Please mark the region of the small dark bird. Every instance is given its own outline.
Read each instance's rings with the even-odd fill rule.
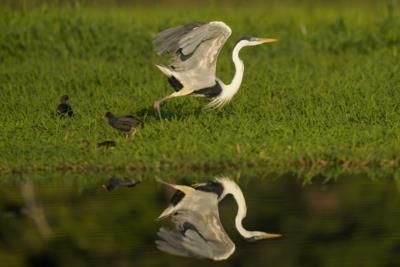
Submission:
[[[140,120],[134,117],[129,115],[127,116],[123,116],[119,117],[115,116],[110,112],[107,112],[104,116],[108,118],[108,122],[112,127],[117,129],[125,133],[129,136],[134,135],[136,132],[136,128],[142,125],[143,125],[143,121]]]
[[[97,143],[97,147],[113,148],[116,147],[116,142],[112,140],[108,140],[101,142]]]
[[[63,95],[60,100],[60,103],[57,108],[56,113],[61,117],[65,117],[67,114],[70,118],[73,114],[73,111],[71,107],[67,102],[69,99],[70,98],[66,95]]]
[[[137,181],[133,179],[126,178],[122,179],[114,178],[112,178],[107,182],[108,183],[101,186],[108,191],[111,191],[117,187],[123,186],[128,187],[133,187],[140,183],[140,181]]]

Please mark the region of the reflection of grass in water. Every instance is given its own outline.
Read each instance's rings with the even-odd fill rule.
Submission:
[[[372,12],[367,6],[362,14],[359,9],[309,8],[272,9],[266,17],[263,9],[243,8],[241,17],[229,7],[222,12],[216,8],[189,11],[156,9],[107,10],[84,8],[39,8],[23,12],[3,10],[0,22],[1,35],[0,42],[0,96],[2,100],[0,147],[0,172],[9,174],[32,170],[39,171],[105,172],[122,171],[208,171],[220,173],[232,168],[267,168],[271,173],[289,171],[310,176],[320,173],[335,176],[344,172],[369,172],[392,175],[399,166],[399,68],[400,17],[396,12],[387,13],[382,5]],[[232,78],[233,69],[229,55],[236,39],[246,34],[280,38],[280,43],[245,49],[241,54],[246,66],[244,81],[241,89],[231,104],[220,111],[203,111],[203,103],[197,99],[177,99],[167,103],[162,108],[167,121],[160,122],[155,119],[151,108],[153,100],[171,92],[164,77],[152,65],[159,60],[152,51],[151,40],[155,33],[164,28],[188,21],[222,19],[232,26],[233,34],[222,53],[219,61],[218,74],[225,82]],[[130,113],[146,117],[146,124],[129,144],[122,135],[108,126],[102,115],[109,110],[121,115]],[[76,114],[75,118],[61,120],[52,116],[59,97],[66,92],[70,97],[70,102]],[[98,148],[94,144],[109,139],[117,140],[117,147],[113,150]],[[82,140],[89,140],[90,146],[81,147]]]

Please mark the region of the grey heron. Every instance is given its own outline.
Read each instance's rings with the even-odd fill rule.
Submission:
[[[159,219],[169,217],[175,225],[175,229],[167,229],[162,227],[158,234],[161,239],[156,241],[157,246],[160,250],[174,255],[213,259],[214,260],[223,260],[228,258],[235,250],[235,245],[224,230],[219,217],[218,204],[226,195],[232,194],[238,205],[238,212],[235,219],[235,225],[240,234],[248,240],[253,241],[263,239],[280,237],[282,235],[276,234],[272,234],[259,231],[248,231],[242,226],[242,221],[246,215],[246,203],[242,192],[237,184],[227,178],[220,178],[213,182],[194,185],[194,187],[167,184],[177,190],[171,200],[170,206],[165,209],[159,217]]]
[[[167,54],[172,55],[172,61],[169,67],[159,64],[155,65],[168,77],[168,81],[175,90],[175,92],[159,100],[155,101],[154,106],[161,120],[160,104],[166,100],[176,97],[190,95],[206,97],[212,101],[207,106],[213,108],[218,108],[223,106],[229,102],[239,89],[242,82],[244,70],[244,63],[239,57],[239,53],[242,48],[248,46],[253,46],[265,43],[269,43],[277,41],[276,39],[251,37],[244,37],[239,40],[235,46],[232,53],[232,58],[236,70],[233,79],[230,84],[226,84],[216,77],[216,66],[217,58],[224,44],[231,34],[231,28],[219,20],[206,23],[202,23],[196,22],[171,28],[163,31],[156,35],[154,42],[155,50],[158,55],[162,55]]]

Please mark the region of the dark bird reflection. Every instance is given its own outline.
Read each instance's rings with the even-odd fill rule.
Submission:
[[[67,102],[69,99],[68,95],[63,95],[60,99],[60,103],[57,108],[56,113],[58,116],[63,117],[67,116],[69,117],[73,116],[73,112],[72,108]]]
[[[126,178],[122,179],[116,178],[111,178],[107,183],[102,186],[102,187],[108,191],[111,191],[118,187],[133,187],[140,183],[140,181],[137,181],[133,179]]]
[[[218,202],[222,200],[226,195],[231,194],[238,204],[238,211],[235,220],[235,225],[240,234],[248,241],[254,241],[263,239],[280,237],[280,234],[273,234],[257,231],[249,231],[243,228],[242,221],[246,215],[246,205],[244,196],[241,190],[237,184],[228,178],[218,178],[216,181],[202,184],[196,184],[191,187],[190,186],[166,184],[177,190],[171,199],[171,203],[162,213],[159,217],[160,219],[169,217],[176,228],[168,229],[162,226],[158,233],[160,240],[156,241],[157,246],[160,250],[173,255],[200,258],[206,258],[218,261],[227,259],[235,252],[235,245],[226,232],[221,224],[218,207]]]
[[[12,217],[22,217],[28,214],[29,213],[28,209],[24,206],[19,204],[11,203],[7,203],[9,204],[6,204],[2,207],[0,207],[0,212],[1,216]]]

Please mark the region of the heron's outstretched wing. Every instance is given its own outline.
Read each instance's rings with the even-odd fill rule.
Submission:
[[[234,244],[226,233],[221,224],[219,219],[218,210],[209,210],[212,212],[199,212],[192,210],[181,210],[172,216],[172,220],[175,225],[175,229],[171,229],[161,228],[158,234],[161,240],[157,240],[156,243],[158,248],[163,251],[174,255],[183,256],[189,256],[199,258],[207,258],[215,260],[222,260],[227,258],[234,252],[235,248]]]
[[[177,26],[163,31],[158,33],[153,42],[155,46],[155,50],[157,54],[161,55],[167,53],[175,53],[181,48],[179,42],[183,37],[189,33],[194,29],[202,26],[207,23],[194,22],[189,24]]]
[[[223,22],[214,21],[207,23],[193,23],[165,30],[157,35],[154,40],[155,49],[158,54],[173,54],[172,62],[169,68],[168,68],[172,75],[180,81],[184,87],[196,90],[213,86],[216,80],[216,61],[222,47],[231,34],[231,29]]]
[[[158,249],[167,253],[178,256],[184,256],[189,257],[190,255],[188,251],[182,244],[182,234],[175,230],[170,230],[163,227],[161,227],[157,233],[161,240],[156,240],[156,244]]]

